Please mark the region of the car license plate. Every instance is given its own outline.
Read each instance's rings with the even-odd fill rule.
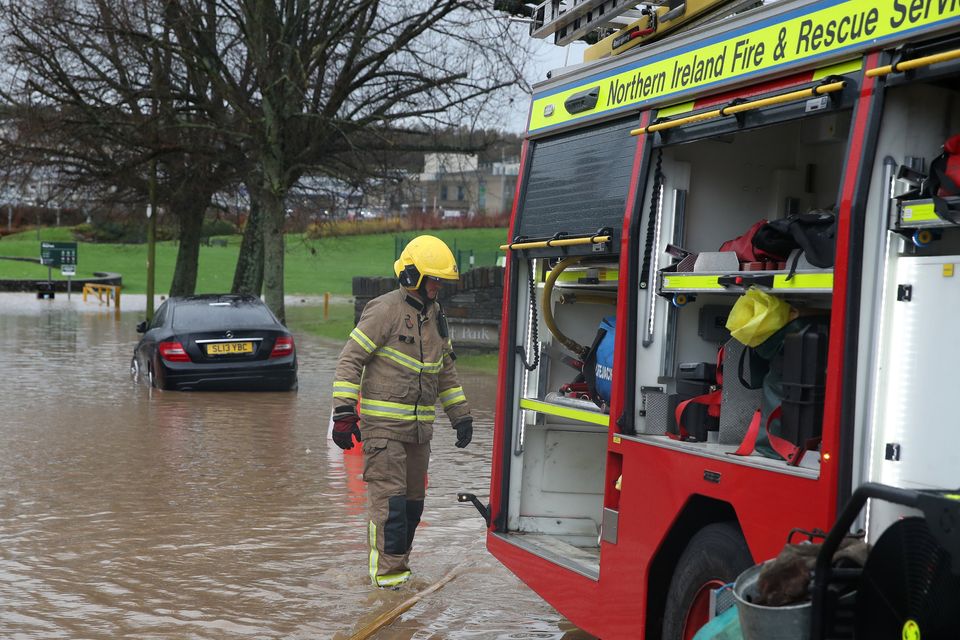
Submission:
[[[207,355],[214,356],[242,354],[253,353],[253,342],[225,342],[223,343],[208,343],[206,346]]]

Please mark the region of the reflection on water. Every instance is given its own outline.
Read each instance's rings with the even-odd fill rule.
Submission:
[[[34,302],[26,295],[0,294],[0,443],[0,638],[345,638],[454,569],[464,573],[410,609],[374,638],[531,638],[577,640],[586,638],[492,559],[484,548],[482,522],[472,507],[455,503],[457,490],[487,494],[494,384],[490,376],[467,377],[463,383],[476,410],[475,442],[465,450],[455,449],[453,431],[438,421],[424,523],[416,538],[413,584],[396,591],[377,591],[368,587],[364,538],[365,491],[361,456],[345,456],[326,439],[332,371],[339,346],[296,335],[301,362],[300,393],[253,394],[153,392],[131,384],[128,369],[139,313],[90,312],[74,301]]]

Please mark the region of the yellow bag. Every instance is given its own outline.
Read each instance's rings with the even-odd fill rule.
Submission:
[[[726,325],[733,338],[749,347],[757,347],[789,322],[795,311],[789,304],[752,286],[737,301],[731,310]]]

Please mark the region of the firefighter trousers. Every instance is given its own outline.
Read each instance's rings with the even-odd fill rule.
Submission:
[[[368,526],[369,559],[368,564],[370,579],[374,586],[384,587],[395,586],[407,581],[410,576],[408,561],[415,531],[419,523],[423,509],[430,450],[430,443],[418,444],[380,438],[364,439],[364,466],[363,477],[367,484],[369,521]]]

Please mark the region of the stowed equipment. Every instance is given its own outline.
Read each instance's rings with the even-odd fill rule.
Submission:
[[[922,638],[926,640],[944,640],[956,638],[960,625],[960,609],[956,605],[960,600],[960,491],[908,490],[867,482],[856,490],[823,543],[817,558],[813,582],[811,638]],[[924,516],[902,518],[884,531],[871,550],[863,569],[836,569],[830,561],[869,497],[918,509]],[[838,598],[844,584],[856,588],[854,601]],[[852,619],[854,629],[843,629],[843,621]]]

